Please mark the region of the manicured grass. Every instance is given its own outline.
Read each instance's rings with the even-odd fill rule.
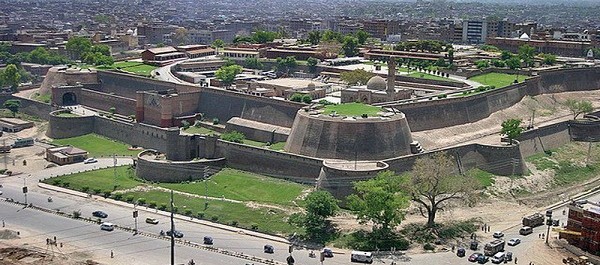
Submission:
[[[244,201],[251,201],[284,205],[291,205],[294,200],[308,187],[294,183],[237,170],[229,169],[224,169],[211,177],[206,185],[208,186],[208,196],[213,197],[223,197],[230,199]],[[191,183],[169,183],[159,184],[161,187],[198,195],[205,195],[205,183],[200,181]]]
[[[280,150],[278,151],[284,150],[284,149],[286,142],[279,142],[275,143],[269,146],[269,149],[274,150]]]
[[[41,94],[37,92],[33,95],[32,99],[42,102],[46,103],[50,103],[51,99],[51,94]]]
[[[342,104],[330,105],[325,106],[324,114],[329,114],[335,112],[339,115],[356,116],[361,116],[362,114],[366,114],[370,116],[376,116],[379,111],[381,111],[381,108],[373,106],[360,103],[346,103]]]
[[[414,72],[409,74],[406,76],[417,78],[427,79],[434,80],[445,81],[449,81],[449,79],[444,77],[438,76],[420,72]]]
[[[151,72],[152,71],[158,67],[150,65],[147,65],[141,62],[123,61],[119,62],[115,62],[113,65],[109,66],[98,66],[95,68],[102,69],[118,69],[138,75],[146,76],[150,76]]]
[[[499,88],[508,86],[512,84],[517,77],[518,76],[513,74],[497,73],[488,73],[486,74],[479,75],[469,78],[469,79],[480,83],[487,86],[495,86],[495,88]],[[518,78],[518,82],[523,82],[527,76],[519,75]]]
[[[485,188],[490,186],[495,183],[494,176],[494,174],[476,168],[470,170],[466,172],[467,175],[476,179],[481,185],[481,186]]]
[[[220,133],[204,127],[200,127],[190,126],[189,128],[184,130],[186,133],[195,134],[210,135],[217,134],[215,135],[220,135]]]
[[[267,143],[263,142],[256,141],[247,139],[244,139],[243,143],[247,145],[249,145],[259,147],[263,147],[267,146]]]
[[[93,192],[96,188],[102,192],[109,191],[113,191],[115,184],[117,185],[117,190],[130,189],[142,184],[141,180],[134,179],[135,171],[128,166],[121,166],[117,168],[117,175],[115,183],[114,168],[103,169],[55,177],[44,180],[42,182],[53,185],[60,186],[75,190],[87,192]],[[86,191],[84,187],[88,187],[88,191]],[[69,184],[65,186],[67,182]]]
[[[137,150],[127,150],[130,146],[121,142],[110,139],[99,135],[93,134],[88,134],[80,136],[71,138],[59,139],[55,139],[51,142],[58,145],[69,145],[88,151],[90,157],[94,157],[111,156],[114,154],[119,155],[131,156],[135,156],[141,151]]]
[[[63,112],[61,113],[60,113],[56,116],[63,117],[79,117],[81,116],[73,113],[67,112]]]
[[[201,198],[192,198],[178,194],[174,194],[174,203],[177,207],[177,213],[184,213],[187,209],[191,210],[192,216],[198,216],[198,213],[202,213],[205,219],[226,224],[232,224],[234,221],[238,223],[237,226],[249,229],[256,225],[258,231],[275,234],[282,234],[287,235],[296,232],[298,229],[287,223],[288,215],[283,211],[278,209],[264,208],[251,208],[242,203],[235,203],[217,200],[208,200],[208,207],[205,211],[205,200]],[[162,205],[170,205],[170,193],[155,190],[144,192],[129,192],[124,194],[123,199],[130,195],[134,196],[134,201],[141,197],[149,201],[156,202],[159,207]],[[184,233],[194,231],[181,231]]]

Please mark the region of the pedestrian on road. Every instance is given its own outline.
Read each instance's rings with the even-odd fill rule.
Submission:
[[[57,237],[55,235],[53,238],[55,242],[57,241]]]
[[[517,257],[514,258],[514,263],[517,264]]]
[[[114,259],[114,253],[112,249],[110,253],[112,259],[113,257]]]
[[[5,227],[5,222],[6,221],[2,220],[2,227]]]
[[[538,238],[541,238],[541,234],[538,234]]]

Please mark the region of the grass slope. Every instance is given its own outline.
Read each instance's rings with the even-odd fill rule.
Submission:
[[[474,76],[469,79],[480,83],[487,86],[494,86],[497,88],[505,87],[511,85],[518,76],[513,74],[497,73],[488,73],[486,74]],[[523,82],[527,76],[519,75],[518,78],[518,82]]]
[[[129,166],[121,166],[116,169],[117,175],[115,180],[114,174],[114,170],[113,168],[90,171],[55,177],[41,181],[50,185],[64,186],[67,182],[68,184],[67,188],[80,191],[84,191],[84,187],[88,187],[90,192],[98,189],[102,191],[113,191],[116,179],[117,190],[120,190],[133,188],[144,183],[139,180],[135,179],[130,175],[135,174],[128,170]]]
[[[361,116],[362,114],[366,114],[370,116],[375,116],[382,108],[360,103],[345,103],[343,104],[329,105],[325,106],[324,114],[329,114],[335,112],[339,115],[356,116]]]
[[[138,150],[128,150],[129,146],[127,144],[117,141],[95,134],[89,134],[71,138],[59,139],[55,139],[51,142],[58,145],[69,145],[88,151],[90,157],[95,157],[110,156],[114,154],[120,155],[133,156],[137,155],[140,151]]]

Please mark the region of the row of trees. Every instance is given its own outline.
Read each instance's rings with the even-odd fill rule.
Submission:
[[[457,174],[453,158],[445,153],[440,152],[429,156],[417,159],[410,173],[398,175],[391,171],[380,172],[374,179],[354,183],[355,193],[347,198],[348,206],[351,211],[356,214],[358,221],[362,224],[372,224],[372,236],[384,239],[394,237],[396,227],[403,221],[406,210],[412,202],[418,207],[427,219],[427,227],[433,229],[436,225],[435,220],[438,212],[450,207],[449,202],[462,200],[468,204],[472,204],[474,196],[472,196],[479,187],[478,181],[471,177]],[[296,214],[290,219],[291,223],[304,227],[306,234],[310,239],[323,242],[332,234],[332,226],[328,219],[339,211],[338,201],[325,191],[315,191],[307,196],[305,205],[306,214]]]
[[[451,45],[441,41],[433,40],[419,40],[416,41],[401,42],[394,46],[394,50],[401,51],[411,51],[424,52],[437,53],[446,52],[453,47]]]
[[[62,55],[58,54],[58,52],[40,47],[37,48],[31,52],[25,52],[13,54],[10,53],[10,44],[6,43],[0,43],[0,63],[19,65],[24,62],[29,63],[47,64],[54,65],[63,64],[67,64],[71,62],[68,58]]]
[[[500,59],[485,60],[481,60],[476,62],[476,67],[479,69],[483,69],[488,68],[491,66],[502,68],[503,67],[507,67],[513,70],[521,68],[521,66],[529,67],[533,66],[533,63],[536,56],[541,58],[543,64],[548,65],[554,65],[557,60],[557,56],[550,54],[545,54],[543,53],[537,54],[535,48],[531,46],[527,45],[523,45],[519,47],[517,54],[514,54],[509,51],[502,51],[501,54]],[[485,45],[488,50],[495,50],[499,51],[499,48],[494,49],[489,45]]]
[[[90,39],[82,37],[73,37],[68,40],[66,45],[66,49],[72,59],[76,60],[80,60],[88,64],[97,65],[111,65],[115,62],[110,53],[110,48],[106,45],[93,45]]]

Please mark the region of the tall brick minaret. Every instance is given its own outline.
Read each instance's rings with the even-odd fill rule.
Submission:
[[[395,93],[395,86],[396,66],[396,62],[394,57],[390,56],[388,62],[388,66],[387,85],[386,92],[388,96],[393,98]]]

